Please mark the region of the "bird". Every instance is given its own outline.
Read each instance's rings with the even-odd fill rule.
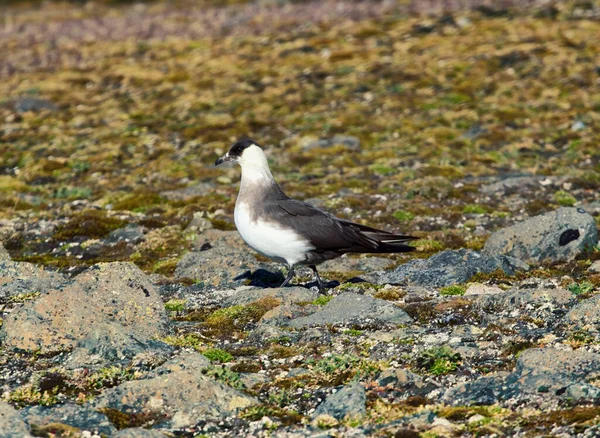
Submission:
[[[241,167],[241,182],[234,210],[234,221],[237,229],[243,240],[258,253],[275,261],[289,265],[287,276],[280,287],[286,287],[292,279],[298,266],[309,266],[314,273],[320,294],[325,294],[325,288],[317,270],[317,265],[325,261],[339,257],[346,253],[397,253],[413,251],[415,247],[405,244],[418,238],[408,235],[396,234],[338,218],[305,202],[288,197],[276,182],[270,170],[266,155],[260,146],[249,137],[242,137],[231,146],[226,154],[215,161],[215,167],[227,162],[237,162]]]

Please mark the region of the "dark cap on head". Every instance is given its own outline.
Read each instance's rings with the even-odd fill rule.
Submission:
[[[256,142],[247,137],[243,137],[233,144],[229,150],[227,154],[231,157],[240,157],[245,149],[253,145],[256,145]]]
[[[242,154],[245,149],[253,145],[257,145],[257,143],[247,137],[242,137],[232,145],[226,155],[218,159],[215,163],[216,167],[226,161],[236,161]]]

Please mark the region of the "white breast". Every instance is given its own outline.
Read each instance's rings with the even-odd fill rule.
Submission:
[[[234,217],[235,223],[238,231],[245,242],[256,251],[265,256],[280,262],[286,262],[291,266],[295,265],[304,261],[306,253],[314,248],[308,241],[292,230],[283,228],[277,224],[259,220],[252,221],[249,212],[248,204],[244,203],[237,203],[235,208]]]

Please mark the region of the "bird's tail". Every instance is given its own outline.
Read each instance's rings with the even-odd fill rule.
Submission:
[[[393,253],[414,251],[416,248],[405,243],[419,239],[413,236],[393,234],[384,232],[375,232],[363,231],[361,234],[365,236],[370,240],[376,242],[377,247],[370,251],[377,253]]]
[[[365,252],[374,253],[394,253],[414,251],[416,248],[406,244],[411,241],[418,240],[415,236],[395,234],[352,222],[342,221],[344,225],[349,226],[355,229],[360,237],[360,244],[353,247],[347,252],[352,252],[361,253]]]

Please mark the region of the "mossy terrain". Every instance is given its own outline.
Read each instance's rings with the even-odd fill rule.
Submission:
[[[158,2],[139,7],[139,23],[162,23],[145,35],[124,19],[129,7],[104,2],[83,8],[41,4],[32,9],[18,3],[8,9],[13,27],[22,29],[0,37],[1,75],[0,187],[3,219],[27,218],[31,230],[40,221],[64,218],[64,223],[34,239],[23,229],[1,229],[12,257],[62,267],[131,256],[116,247],[87,258],[56,253],[60,245],[103,237],[121,223],[138,224],[153,229],[172,226],[184,229],[194,211],[208,215],[216,228],[230,229],[238,169],[218,170],[211,165],[239,135],[250,135],[265,146],[277,178],[290,195],[301,198],[329,198],[325,206],[340,216],[399,231],[409,230],[442,243],[431,250],[469,245],[478,226],[493,230],[524,211],[541,213],[561,205],[579,205],[596,199],[600,186],[598,155],[598,45],[589,41],[598,32],[593,3],[569,2],[527,10],[465,9],[425,18],[419,5],[372,5],[368,12],[354,4],[339,16],[332,13],[333,3],[324,3],[316,9],[299,4],[287,9],[242,4],[229,7],[242,23],[231,30],[231,16],[182,2],[170,6]],[[477,188],[497,174],[552,176],[556,181],[517,203],[481,195]],[[180,244],[169,256],[153,250],[135,256],[142,268],[169,274],[186,247]],[[210,182],[214,189],[182,202],[164,194],[196,182]],[[100,38],[99,30],[84,35],[79,23],[91,17],[100,17],[102,28],[110,29],[112,38]],[[352,136],[360,147],[342,140],[311,148],[315,140],[337,136]],[[59,24],[43,38],[30,37],[45,28],[47,20]],[[51,252],[59,261],[43,256]]]
[[[239,136],[248,135],[264,146],[276,179],[290,196],[313,201],[337,216],[418,237],[414,254],[389,256],[393,267],[413,257],[427,257],[446,249],[481,249],[489,233],[527,217],[563,206],[589,207],[600,201],[600,43],[600,7],[592,2],[573,1],[518,7],[494,8],[476,3],[456,9],[434,1],[428,11],[419,2],[255,4],[237,0],[138,4],[99,1],[84,5],[16,2],[1,7],[0,24],[0,240],[14,260],[32,262],[73,274],[102,261],[133,261],[167,290],[181,256],[193,248],[202,226],[231,231],[239,168],[214,168],[213,164]],[[399,326],[381,343],[368,327],[322,327],[296,344],[284,329],[265,341],[248,337],[265,315],[283,304],[270,296],[248,304],[197,306],[192,295],[164,298],[173,331],[159,340],[178,350],[195,350],[212,362],[205,374],[257,398],[262,404],[241,411],[235,421],[272,421],[271,429],[303,427],[310,422],[309,414],[332,388],[358,380],[366,382],[366,414],[361,418],[319,423],[318,427],[371,427],[431,412],[457,426],[452,432],[420,432],[410,429],[381,429],[378,436],[509,436],[518,429],[527,437],[556,426],[575,433],[597,424],[600,413],[595,406],[513,409],[497,406],[448,406],[376,384],[378,373],[399,365],[446,388],[471,377],[512,369],[521,351],[553,341],[545,338],[528,339],[518,330],[547,324],[541,316],[510,316],[509,324],[489,322],[465,293],[471,283],[446,287],[421,300],[408,300],[404,289],[354,281],[361,271],[321,272],[341,282],[331,293],[356,292],[402,305],[418,327],[427,327],[436,336],[468,324],[482,329],[471,337],[500,346],[500,357],[481,364],[445,345],[413,348],[419,335]],[[6,392],[4,399],[16,407],[90,401],[106,388],[143,377],[145,371],[119,364],[82,374],[54,370],[53,359],[19,354],[17,359],[2,351],[0,365],[21,370],[22,385]],[[592,261],[600,259],[600,249],[592,247],[585,257],[566,263],[538,266],[510,277],[501,271],[477,275],[469,281],[507,288],[529,278],[552,279],[572,293],[574,302],[592,297],[600,286],[600,275],[587,271]],[[570,348],[598,351],[597,335],[585,329],[557,333]],[[147,426],[165,420],[152,415],[129,415],[109,408],[104,412],[117,427]],[[530,177],[529,182],[496,193],[488,187],[510,177]],[[291,304],[289,312],[324,308],[333,297]],[[37,291],[12,297],[10,307],[37,298]],[[268,381],[245,381],[246,373],[262,374]],[[38,435],[50,434],[48,427],[35,429]],[[335,351],[323,339],[335,338]]]

